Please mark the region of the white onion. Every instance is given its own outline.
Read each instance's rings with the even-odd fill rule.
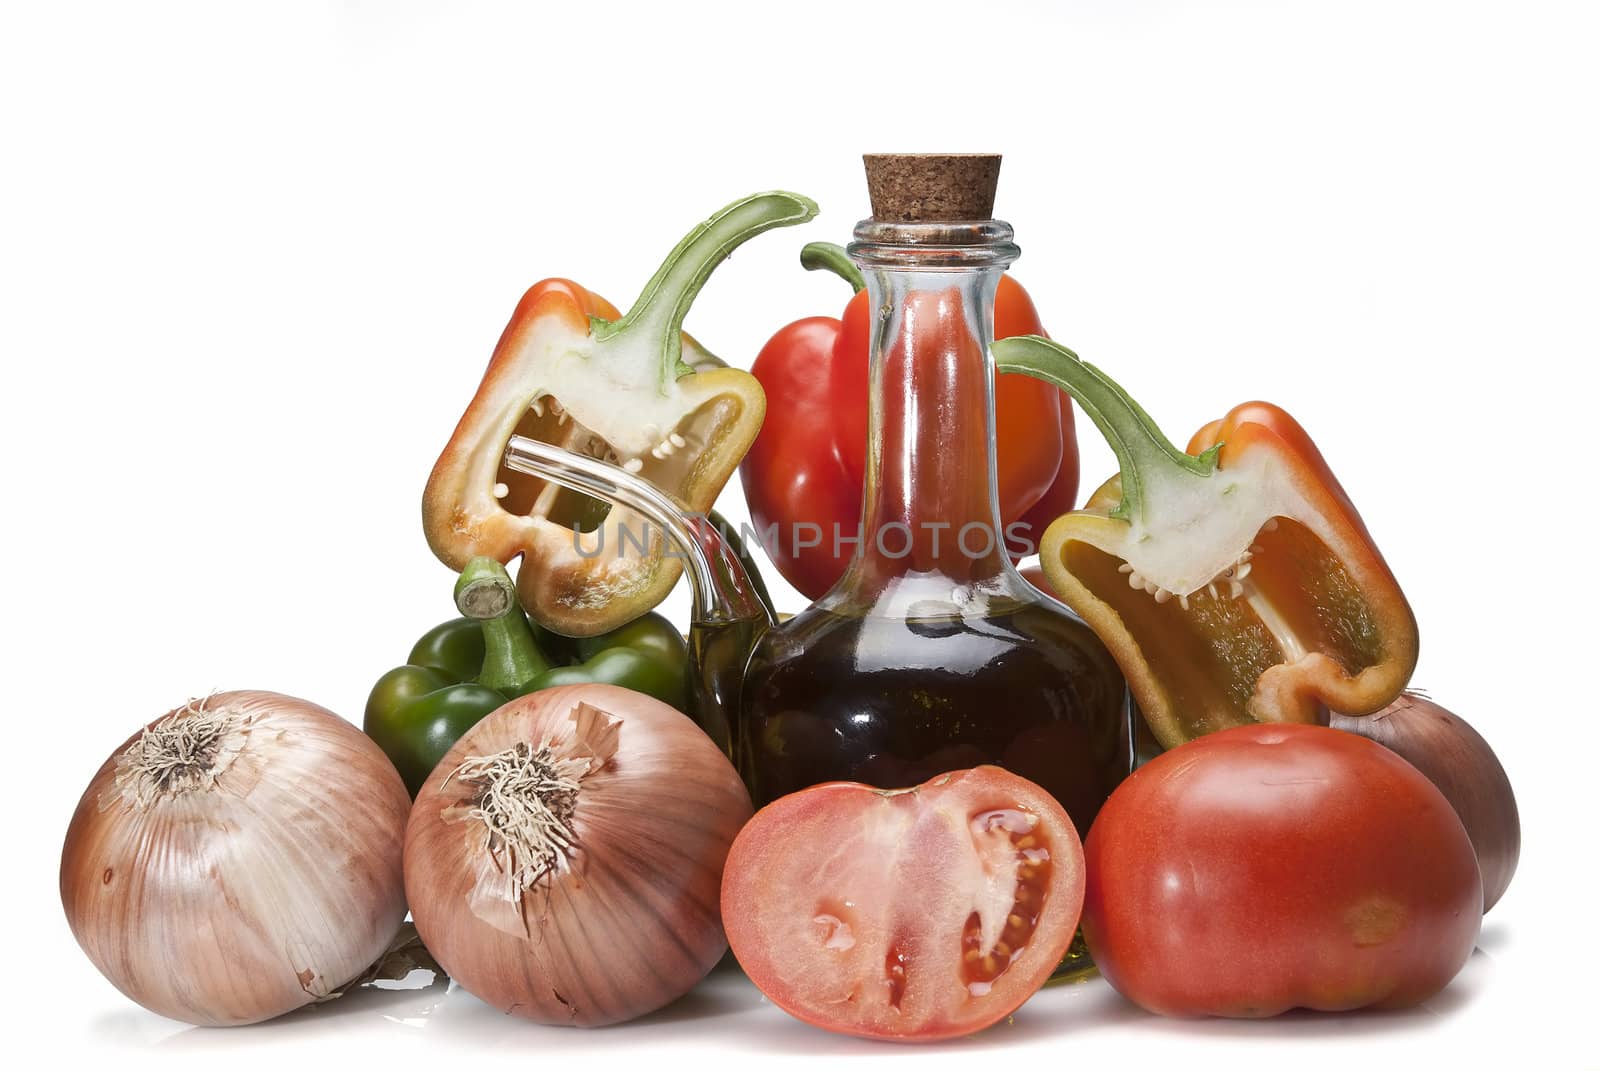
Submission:
[[[62,899],[74,936],[101,972],[127,996],[161,1015],[201,1025],[236,1025],[264,1020],[332,994],[381,956],[405,916],[401,860],[409,797],[397,773],[376,745],[351,724],[315,704],[269,692],[240,690],[193,701],[154,721],[108,758],[85,791],[66,835],[60,878]]]
[[[450,977],[470,992],[501,1010],[547,1023],[591,1026],[623,1021],[659,1008],[685,993],[709,971],[726,949],[720,914],[720,878],[730,843],[753,811],[747,791],[722,751],[683,714],[648,696],[611,685],[587,684],[546,689],[512,701],[475,725],[440,762],[417,796],[407,833],[405,868],[407,892],[418,933]]]

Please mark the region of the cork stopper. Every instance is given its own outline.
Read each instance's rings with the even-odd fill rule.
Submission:
[[[918,154],[867,154],[863,156],[874,220],[889,222],[941,222],[991,220],[1001,160],[1000,154]]]

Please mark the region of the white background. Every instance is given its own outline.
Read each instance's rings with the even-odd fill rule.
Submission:
[[[7,5],[0,29],[0,325],[6,695],[11,866],[5,895],[8,1050],[49,1044],[47,1059],[204,1066],[447,1065],[457,1059],[764,1063],[815,1054],[943,1062],[1016,1057],[1048,1066],[1260,1067],[1523,1062],[1600,1067],[1591,1032],[1596,954],[1593,736],[1597,226],[1596,16],[1582,3],[920,3],[905,4],[440,6],[405,4]],[[1523,865],[1462,979],[1420,1011],[1243,1023],[1164,1022],[1131,1009],[1102,982],[1042,994],[1007,1027],[918,1054],[833,1037],[792,1022],[727,973],[672,1010],[630,1027],[586,1035],[506,1020],[464,995],[358,999],[252,1030],[187,1031],[130,1005],[96,974],[69,937],[55,887],[60,840],[75,800],[101,759],[146,719],[211,688],[264,687],[309,697],[357,719],[369,684],[450,608],[450,575],[427,553],[417,517],[420,488],[522,289],[545,275],[568,275],[625,305],[681,231],[727,201],[758,188],[791,187],[822,203],[817,223],[760,237],[716,273],[688,328],[736,365],[790,318],[842,309],[844,287],[795,265],[803,241],[843,238],[866,209],[862,150],[1003,150],[999,207],[1025,250],[1014,273],[1034,292],[1050,332],[1117,375],[1178,438],[1247,397],[1275,399],[1301,417],[1358,503],[1415,606],[1425,643],[1416,681],[1479,727],[1500,752],[1521,798]],[[1086,486],[1110,472],[1110,453],[1084,428]],[[723,504],[742,516],[736,481]]]

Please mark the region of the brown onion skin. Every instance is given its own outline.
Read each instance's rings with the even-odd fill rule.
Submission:
[[[132,1000],[163,1016],[202,1026],[242,1025],[273,1018],[339,989],[380,957],[406,916],[400,863],[410,798],[393,765],[357,727],[318,705],[267,691],[234,691],[208,697],[206,704],[258,713],[255,729],[288,743],[269,764],[254,747],[242,752],[209,793],[166,799],[138,814],[115,786],[117,758],[141,736],[136,732],[101,766],[77,806],[63,848],[59,890],[74,936],[102,974]],[[259,836],[261,813],[281,813],[285,837]]]
[[[1504,768],[1482,736],[1458,716],[1422,695],[1407,693],[1376,714],[1358,717],[1331,714],[1330,725],[1376,741],[1407,760],[1436,785],[1458,814],[1476,851],[1483,884],[1485,913],[1503,896],[1515,871],[1520,851],[1520,820],[1514,794]]]
[[[501,1010],[547,1024],[600,1026],[629,1020],[669,1004],[703,979],[727,949],[720,916],[720,883],[727,851],[753,811],[748,792],[724,753],[696,726],[676,709],[639,693],[609,685],[585,684],[545,689],[514,700],[477,723],[446,755],[418,793],[407,832],[404,867],[408,899],[419,935],[445,971],[467,991]],[[603,769],[582,781],[573,817],[579,847],[568,872],[544,877],[523,895],[530,936],[508,934],[478,916],[469,902],[484,849],[484,825],[445,818],[446,809],[470,803],[472,789],[450,776],[467,758],[571,737],[571,711],[581,701],[622,719],[617,753]]]

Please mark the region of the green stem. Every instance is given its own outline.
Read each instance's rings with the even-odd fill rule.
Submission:
[[[550,668],[550,664],[538,647],[517,599],[515,587],[503,565],[492,557],[475,557],[464,568],[455,586],[455,603],[464,616],[479,620],[485,642],[485,657],[476,683],[503,692],[515,691]]]
[[[1116,382],[1060,344],[1035,335],[996,340],[991,347],[999,373],[1022,373],[1055,385],[1071,395],[1103,434],[1117,457],[1122,477],[1122,499],[1110,516],[1126,520],[1143,519],[1145,487],[1158,471],[1199,478],[1210,476],[1215,471],[1218,445],[1197,456],[1188,455],[1168,440],[1148,414]]]
[[[592,336],[599,341],[615,338],[629,331],[650,338],[659,346],[662,384],[669,382],[690,371],[681,359],[681,332],[684,319],[696,296],[718,264],[748,239],[773,227],[798,224],[814,218],[818,208],[812,200],[796,194],[778,191],[751,195],[729,205],[692,230],[667,257],[628,312],[617,321],[592,320]]]
[[[865,286],[865,279],[860,270],[849,257],[845,248],[835,243],[823,242],[812,242],[803,247],[800,256],[801,266],[808,271],[823,270],[831,271],[851,285],[853,292],[859,293]]]

